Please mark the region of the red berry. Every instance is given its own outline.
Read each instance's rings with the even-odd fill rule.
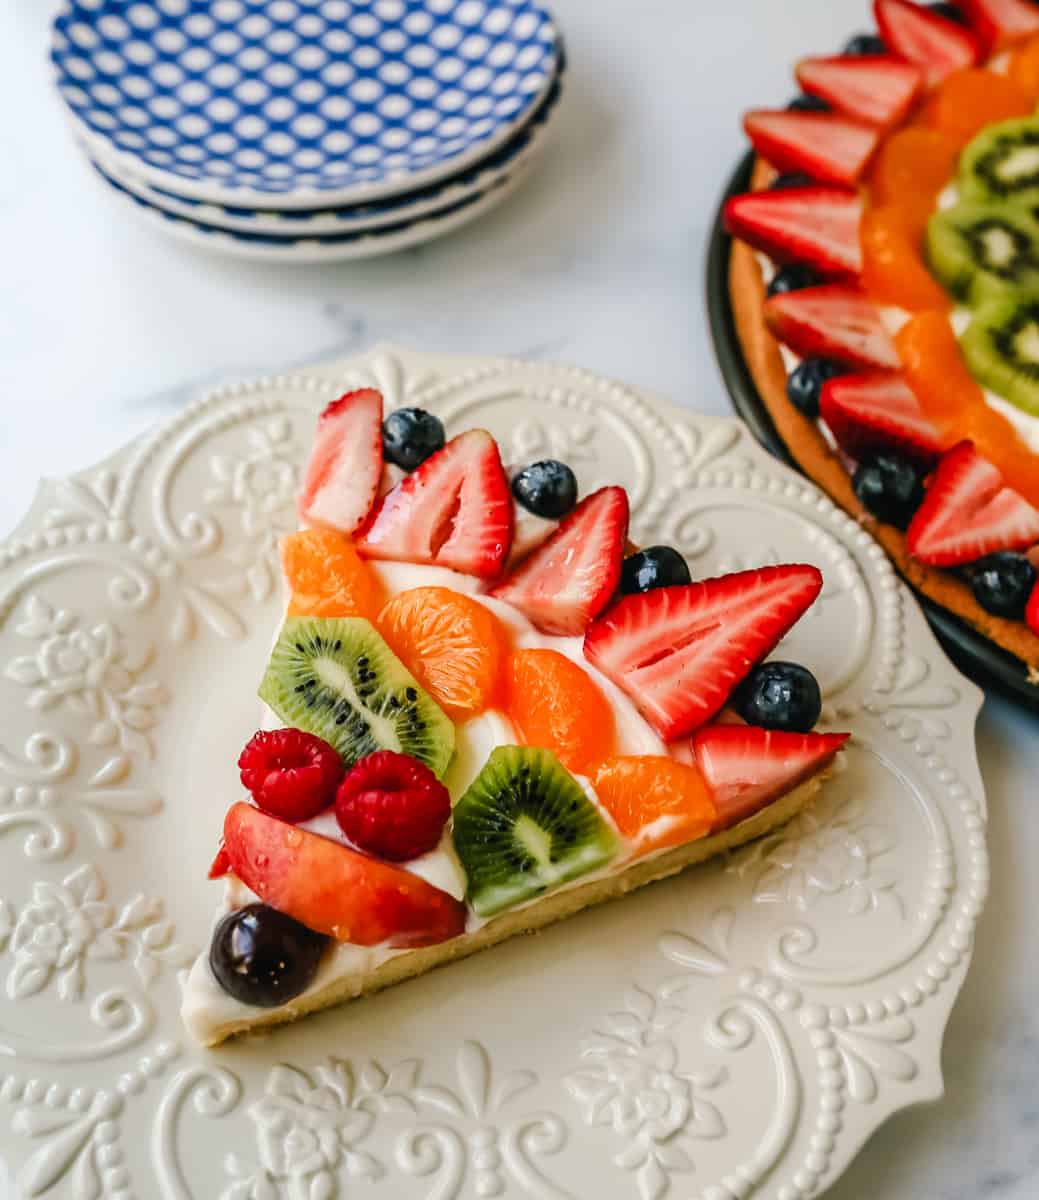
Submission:
[[[336,750],[320,738],[300,730],[286,728],[273,731],[259,731],[247,744],[238,760],[242,783],[249,791],[260,809],[283,820],[294,823],[307,820],[332,804],[343,770],[341,759]]]
[[[358,761],[342,781],[335,800],[336,818],[342,830],[355,846],[374,855],[392,861],[407,861],[436,848],[451,812],[450,794],[427,766],[407,756],[386,750],[373,753]]]

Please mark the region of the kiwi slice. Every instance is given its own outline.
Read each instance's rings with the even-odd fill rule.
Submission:
[[[358,617],[334,618],[288,617],[280,632],[259,690],[259,696],[288,725],[315,734],[334,746],[348,767],[366,755],[385,748],[407,754],[428,765],[439,778],[444,774],[454,751],[454,725],[398,659],[369,621]]]
[[[467,878],[467,897],[476,914],[488,917],[602,866],[614,857],[620,843],[590,798],[550,751],[531,747],[504,746],[493,750],[482,770],[452,810],[454,845]]]
[[[955,297],[973,304],[980,304],[987,298],[997,299],[1009,295],[1039,293],[1039,223],[1024,211],[1008,205],[966,202],[931,216],[927,232],[927,254],[932,271]]]
[[[959,341],[969,367],[977,380],[997,394],[1029,413],[1039,416],[1039,299],[1007,298],[987,303],[978,309]]]
[[[961,156],[959,170],[959,184],[963,199],[1011,202],[1024,206],[1039,204],[1039,118],[1031,117],[1007,121],[987,127],[970,142]]]

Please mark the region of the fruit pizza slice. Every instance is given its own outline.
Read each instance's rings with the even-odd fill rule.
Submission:
[[[289,603],[259,687],[264,720],[237,760],[244,792],[227,810],[211,874],[225,889],[209,947],[190,971],[182,1008],[188,1030],[207,1045],[368,993],[625,893],[772,830],[809,803],[848,735],[814,730],[822,709],[818,685],[806,667],[768,657],[821,591],[822,577],[812,565],[773,566],[695,582],[681,553],[664,545],[629,552],[627,492],[608,485],[581,498],[573,471],[558,461],[503,466],[493,437],[478,429],[449,438],[431,413],[405,409],[383,416],[380,394],[364,390],[343,396],[322,414],[300,501],[302,527],[281,546]]]
[[[873,0],[877,32],[855,36],[838,55],[804,59],[793,70],[802,92],[784,110],[749,112],[743,125],[756,153],[751,191],[728,200],[723,217],[733,239],[728,292],[744,357],[779,435],[802,468],[877,536],[913,585],[1020,660],[1020,676],[1039,687],[1039,119],[1039,7],[1030,0],[961,0],[957,3]]]

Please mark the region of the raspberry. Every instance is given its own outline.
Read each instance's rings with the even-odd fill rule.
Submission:
[[[238,760],[242,783],[250,792],[261,811],[295,824],[313,817],[331,804],[343,772],[340,756],[332,746],[314,735],[290,728],[271,731],[260,731],[247,743]]]
[[[407,756],[390,751],[378,751],[359,760],[342,781],[335,800],[336,817],[340,827],[353,844],[362,850],[390,861],[406,861],[432,850],[438,843],[451,810],[449,793],[427,766]]]

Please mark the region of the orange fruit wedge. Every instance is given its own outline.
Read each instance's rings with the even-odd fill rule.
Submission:
[[[1039,37],[1034,37],[1012,52],[1008,66],[1007,77],[1023,91],[1034,103],[1039,100]]]
[[[377,582],[346,536],[333,530],[313,528],[297,532],[285,537],[281,544],[282,567],[291,592],[289,615],[327,617],[363,616],[370,619],[378,609]]]
[[[582,774],[612,752],[614,740],[614,719],[612,710],[601,690],[582,667],[557,651],[540,648],[519,650],[509,657],[503,676],[503,697],[505,710],[525,744],[552,751],[569,770]]]
[[[1030,114],[1034,106],[1033,98],[1012,79],[981,67],[959,70],[946,79],[928,102],[923,117],[924,123],[956,140],[961,148],[986,126]]]
[[[379,615],[377,623],[388,644],[431,695],[451,716],[463,718],[476,715],[487,707],[498,683],[505,634],[498,620],[490,610],[472,598],[444,587],[420,587],[400,593],[388,602]]]
[[[602,762],[592,778],[597,797],[611,815],[621,834],[635,842],[635,853],[639,855],[666,847],[679,845],[705,836],[717,822],[718,813],[707,784],[698,767],[661,756],[626,756],[609,758]]]
[[[947,310],[952,305],[945,291],[931,274],[922,254],[922,229],[916,227],[917,215],[912,208],[906,209],[896,205],[889,205],[867,210],[863,217],[860,232],[863,259],[862,286],[875,302],[899,306],[912,312],[927,309]]]

